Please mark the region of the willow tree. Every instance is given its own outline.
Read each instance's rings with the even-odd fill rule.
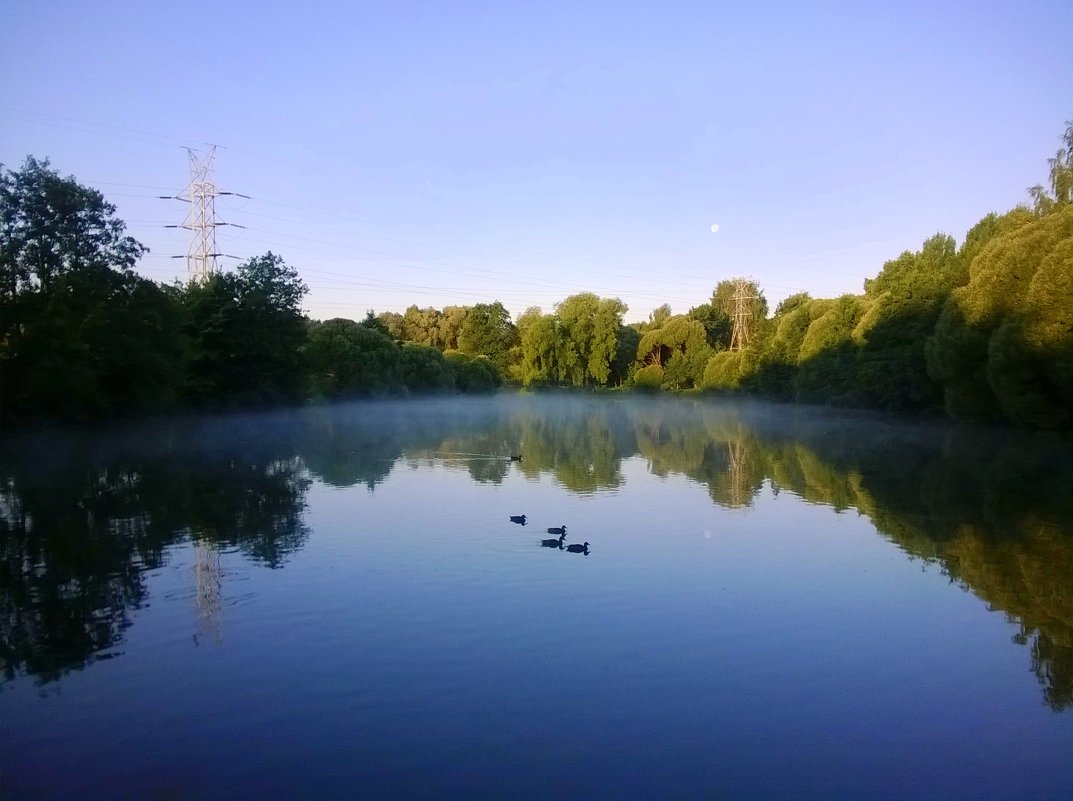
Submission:
[[[563,346],[568,351],[561,363],[568,383],[577,386],[591,383],[602,386],[608,383],[617,352],[618,333],[627,306],[617,298],[603,299],[592,293],[585,292],[570,296],[556,306],[556,319],[562,334]]]
[[[400,349],[388,336],[348,319],[336,318],[311,325],[305,350],[310,372],[312,388],[315,395],[330,398],[339,398],[385,394],[395,389],[400,383]]]
[[[645,364],[647,368],[659,368],[663,386],[670,389],[685,389],[701,385],[705,367],[713,352],[707,341],[706,332],[702,323],[685,315],[675,315],[665,321],[661,327],[645,332],[640,341],[637,351],[638,360]]]
[[[925,352],[925,340],[931,334],[944,302],[952,290],[967,281],[967,270],[951,235],[937,234],[925,241],[919,252],[906,251],[899,258],[886,262],[877,277],[865,281],[866,297],[872,302],[851,335],[858,351],[855,382],[857,394],[862,403],[891,409],[918,410],[941,405],[942,397],[941,388],[928,374]]]
[[[970,265],[968,284],[950,294],[927,347],[929,373],[943,386],[946,411],[956,418],[993,419],[1002,417],[1024,426],[1049,427],[1073,426],[1073,296],[1073,122],[1066,129],[1063,146],[1049,162],[1049,191],[1040,186],[1029,189],[1034,201],[1034,213],[1021,208],[987,222],[978,233],[979,244]]]
[[[605,298],[600,300],[593,322],[593,334],[588,363],[588,373],[596,384],[603,386],[608,384],[615,369],[619,346],[619,340],[623,326],[622,322],[624,314],[628,311],[628,306],[617,298]]]
[[[869,305],[869,301],[864,297],[846,294],[835,300],[817,300],[810,304],[813,320],[803,337],[798,357],[798,370],[794,378],[795,398],[802,401],[847,403],[854,401],[854,381],[857,364],[856,348],[852,338],[853,332]]]
[[[593,348],[596,315],[600,302],[599,297],[592,293],[586,292],[567,297],[556,306],[556,319],[562,330],[563,344],[568,352],[562,362],[566,383],[577,386],[587,383],[590,375],[588,367]]]
[[[471,307],[451,305],[443,308],[439,322],[439,331],[438,336],[444,350],[459,350],[459,341],[464,323]]]
[[[559,367],[562,338],[554,315],[544,314],[539,307],[530,307],[517,319],[517,327],[520,344],[521,356],[519,361],[514,367],[514,376],[523,386],[557,384],[559,379]]]
[[[744,377],[748,389],[779,399],[789,399],[793,397],[793,380],[797,370],[798,357],[802,342],[812,321],[810,306],[812,299],[808,293],[802,292],[788,297],[778,304],[771,325],[770,335],[761,343],[756,368],[752,375]],[[705,383],[718,381],[717,368],[713,368],[711,377],[706,370]]]
[[[636,324],[637,330],[642,333],[662,327],[673,315],[670,304],[664,303],[654,309],[650,313],[647,321]]]
[[[995,260],[981,266],[1014,276],[1016,289],[988,344],[987,378],[1007,419],[1018,424],[1044,428],[1069,427],[1073,422],[1073,206],[1066,204],[1055,211],[1015,233],[1009,249],[998,247],[989,252]]]
[[[1001,215],[988,215],[970,231],[962,247],[963,261],[968,262],[968,283],[954,290],[945,302],[925,349],[929,374],[942,387],[945,412],[956,419],[981,421],[1001,419],[1004,415],[988,380],[987,369],[989,339],[1005,313],[1005,304],[1018,293],[1013,272],[994,270],[994,257],[990,252],[993,247],[1008,248],[1005,238],[1017,230],[1033,222],[1033,215],[1023,207]]]
[[[473,357],[483,356],[490,360],[501,375],[506,372],[509,352],[516,342],[517,332],[511,321],[510,315],[500,301],[489,303],[475,304],[466,314],[458,338],[458,350],[462,353]]]
[[[411,305],[405,311],[402,322],[403,334],[403,339],[412,343],[444,349],[444,343],[441,330],[442,313],[437,309],[430,307],[422,309],[415,305]]]
[[[1073,203],[1073,121],[1069,121],[1062,137],[1062,145],[1053,157],[1048,159],[1049,173],[1050,193],[1040,184],[1030,187],[1028,191],[1033,200],[1036,213],[1041,215],[1049,213],[1063,206]]]

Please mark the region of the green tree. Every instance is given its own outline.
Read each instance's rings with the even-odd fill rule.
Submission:
[[[315,394],[328,398],[344,398],[387,394],[399,386],[401,354],[400,348],[385,334],[347,319],[337,318],[312,325],[306,348],[306,354],[311,374],[312,387]]]
[[[455,389],[455,375],[441,351],[435,348],[406,342],[402,347],[399,359],[399,374],[401,382],[411,393],[431,393]]]
[[[760,348],[755,372],[751,375],[743,377],[745,385],[761,394],[778,399],[789,400],[794,397],[794,383],[801,346],[812,320],[811,312],[812,298],[805,292],[790,295],[777,306],[771,326],[771,335],[765,338]],[[724,367],[714,368],[711,376],[706,370],[705,379],[706,386],[720,380]],[[740,362],[736,365],[730,365],[736,373],[740,373]]]
[[[557,320],[554,315],[545,315],[539,307],[530,307],[518,318],[517,327],[520,344],[520,358],[515,368],[515,376],[524,386],[557,384],[559,380],[559,369],[562,340]]]
[[[853,403],[856,399],[854,395],[854,376],[857,365],[857,352],[852,338],[853,332],[870,303],[866,298],[846,294],[835,300],[815,300],[810,305],[812,321],[803,337],[798,357],[798,369],[794,378],[795,399],[809,402]]]
[[[125,224],[115,216],[115,206],[105,201],[100,191],[78,184],[73,176],[63,178],[44,161],[39,161],[30,156],[19,171],[8,170],[0,162],[0,298],[5,304],[4,335],[19,323],[18,316],[12,318],[6,305],[23,293],[39,289],[47,292],[55,279],[71,273],[128,272],[148,249],[125,233]]]
[[[1011,276],[1014,284],[1006,307],[988,343],[987,379],[1006,418],[1019,425],[1048,428],[1073,426],[1073,205],[1067,204],[1011,235],[1008,249],[999,246],[988,252],[992,263],[980,265]]]
[[[587,384],[606,385],[610,377],[612,364],[617,352],[618,331],[627,308],[618,298],[602,299],[592,293],[582,293],[568,297],[559,303],[556,309],[558,328],[561,333],[563,350],[559,359],[560,375],[571,385],[578,386]]]
[[[455,351],[446,351],[444,356],[453,373],[455,386],[459,391],[470,394],[491,392],[501,385],[501,378],[494,363],[485,356],[472,357],[467,354]]]
[[[591,378],[589,370],[589,362],[592,355],[596,315],[601,300],[594,293],[581,293],[569,297],[559,303],[556,308],[556,317],[562,338],[564,351],[560,360],[560,369],[567,384],[578,386],[588,383]]]
[[[440,348],[442,350],[445,344],[441,328],[443,313],[431,307],[423,309],[411,304],[406,310],[403,316],[403,339],[416,344]]]
[[[638,330],[642,333],[654,329],[662,327],[673,315],[671,305],[664,303],[657,307],[650,313],[647,321],[642,323],[638,324]]]
[[[742,382],[743,374],[742,351],[723,351],[712,354],[705,367],[701,384],[705,389],[716,389],[729,390],[738,389]]]
[[[724,308],[718,307],[709,302],[690,309],[687,316],[701,323],[704,327],[709,345],[715,350],[723,350],[729,347],[732,327],[730,316]]]
[[[961,250],[962,260],[967,266],[969,277],[967,284],[952,291],[943,306],[932,333],[925,346],[929,376],[942,386],[945,412],[956,419],[981,421],[1002,419],[1002,410],[988,381],[987,370],[989,340],[1003,313],[1002,307],[1013,290],[993,267],[993,257],[987,253],[991,247],[1001,247],[1005,237],[1034,221],[1033,215],[1025,209],[1018,208],[1003,215],[988,215],[969,231]]]
[[[1036,213],[1041,215],[1049,213],[1073,202],[1073,121],[1068,121],[1062,140],[1063,144],[1052,159],[1048,159],[1050,194],[1039,184],[1029,188],[1028,192],[1032,198]]]
[[[459,341],[464,324],[471,308],[462,306],[445,306],[439,320],[438,344],[444,351],[460,349]]]
[[[588,364],[588,373],[597,385],[606,386],[612,378],[614,367],[618,352],[619,336],[624,327],[622,323],[623,318],[629,307],[617,298],[600,299],[593,324],[593,332]]]
[[[615,356],[611,368],[609,383],[616,386],[625,386],[631,384],[635,372],[639,366],[637,359],[637,354],[642,334],[634,326],[620,325],[617,336]]]
[[[395,312],[385,311],[377,315],[384,329],[392,340],[399,341],[405,340],[404,325],[404,316]]]
[[[857,396],[862,403],[897,410],[920,410],[942,405],[941,387],[929,376],[925,354],[925,342],[932,332],[943,304],[951,291],[967,281],[968,270],[952,236],[937,234],[926,241],[919,252],[905,252],[897,259],[886,263],[878,276],[865,282],[866,295],[871,302],[852,334],[858,350],[855,382]]]
[[[684,315],[677,315],[667,319],[662,327],[646,331],[639,342],[637,352],[638,360],[648,365],[660,366],[664,386],[671,389],[686,389],[701,385],[705,367],[712,354],[703,324]],[[653,370],[644,373],[648,381]]]
[[[187,395],[194,403],[214,405],[295,401],[303,394],[306,384],[302,350],[307,334],[301,304],[307,289],[295,270],[284,263],[282,258],[270,252],[242,263],[236,273],[216,273],[203,282],[192,281],[179,294],[186,313],[186,331],[191,344],[191,359]]]
[[[509,313],[499,301],[488,304],[477,304],[467,312],[458,337],[458,351],[471,356],[485,356],[494,364],[498,373],[506,372],[509,352],[516,342],[517,332],[511,321]]]
[[[653,362],[637,368],[634,374],[634,387],[640,391],[649,392],[653,392],[657,390],[662,386],[664,379],[664,370],[660,365]]]
[[[7,421],[46,416],[83,418],[167,408],[174,402],[183,372],[183,346],[177,310],[169,294],[131,270],[146,248],[124,233],[125,226],[99,192],[79,184],[73,177],[63,178],[47,164],[30,157],[18,172],[0,168],[0,415]]]
[[[390,330],[387,325],[383,322],[373,309],[368,309],[365,318],[361,321],[361,325],[371,330],[377,331],[392,339]]]

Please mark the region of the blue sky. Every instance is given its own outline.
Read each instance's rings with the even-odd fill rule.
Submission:
[[[1025,187],[1046,180],[1046,165],[1073,110],[1073,2],[966,3],[196,3],[21,3],[7,7],[0,43],[5,54],[0,99],[0,162],[15,167],[30,153],[104,192],[150,252],[139,269],[166,282],[185,274],[183,234],[162,225],[183,222],[183,204],[154,197],[181,191],[189,178],[185,147],[218,143],[217,186],[252,196],[219,200],[219,217],[248,228],[220,230],[219,250],[245,258],[272,249],[297,268],[312,289],[305,307],[316,318],[500,299],[515,316],[532,304],[546,309],[579,290],[623,298],[634,321],[665,301],[678,313],[707,300],[717,281],[742,274],[756,278],[772,304],[800,289],[824,298],[860,290],[885,262],[940,230],[960,238],[982,215],[1025,201]]]

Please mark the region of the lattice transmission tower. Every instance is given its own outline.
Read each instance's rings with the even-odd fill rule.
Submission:
[[[185,222],[180,225],[166,225],[165,228],[182,228],[189,232],[189,242],[186,256],[175,256],[171,258],[186,258],[188,275],[191,280],[204,281],[218,270],[217,258],[238,258],[218,251],[216,239],[216,229],[222,226],[245,227],[237,224],[220,221],[216,216],[215,199],[221,196],[232,195],[249,199],[246,195],[234,192],[220,191],[215,185],[213,178],[213,169],[217,147],[213,144],[205,155],[200,156],[196,150],[187,147],[190,169],[190,182],[184,191],[174,196],[160,196],[164,199],[176,199],[188,203],[189,207]]]
[[[744,350],[748,345],[753,311],[751,302],[759,298],[753,291],[753,282],[744,278],[736,278],[734,282],[734,292],[731,302],[731,314],[732,326],[730,350],[735,351]]]

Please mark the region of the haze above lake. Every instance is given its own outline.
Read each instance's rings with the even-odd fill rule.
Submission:
[[[167,419],[90,432],[61,431],[5,438],[2,472],[0,791],[12,797],[288,798],[292,797],[501,798],[1073,798],[1073,450],[1068,436],[901,421],[877,415],[715,401],[502,395],[487,399],[374,402],[253,415]]]

